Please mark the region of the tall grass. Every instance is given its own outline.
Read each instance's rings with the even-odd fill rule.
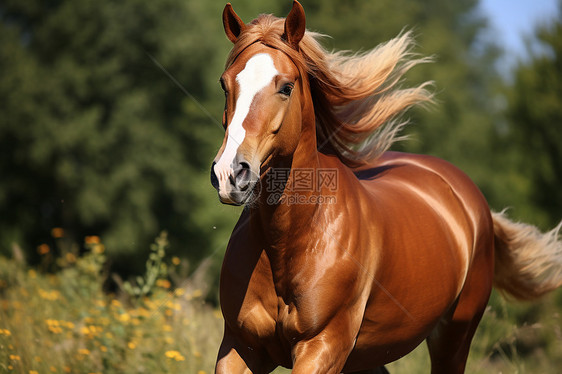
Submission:
[[[103,245],[91,242],[91,250],[83,256],[77,256],[69,251],[57,260],[62,269],[54,274],[43,273],[16,261],[0,257],[0,373],[135,373],[193,373],[200,374],[212,372],[222,331],[222,319],[218,311],[205,304],[203,290],[196,282],[186,282],[172,290],[170,279],[156,278],[149,288],[135,296],[124,293],[117,295],[104,293],[102,287],[106,277],[103,270]]]
[[[197,374],[212,373],[221,336],[223,323],[219,311],[204,303],[206,288],[204,277],[198,276],[180,280],[173,276],[176,268],[183,265],[178,258],[165,258],[165,238],[159,238],[147,263],[147,272],[135,282],[122,282],[122,291],[115,294],[104,293],[103,286],[108,276],[104,269],[105,256],[103,246],[96,237],[88,237],[86,245],[89,251],[79,256],[75,248],[63,249],[55,259],[47,247],[38,248],[46,260],[38,267],[29,267],[21,260],[0,257],[0,373],[192,373]],[[561,318],[562,294],[560,290],[539,302],[531,304],[510,304],[494,293],[475,337],[467,367],[467,373],[559,373],[562,366],[562,322]],[[387,366],[391,373],[429,373],[430,365],[426,347],[422,345],[402,359]],[[289,373],[287,369],[278,369],[276,373]],[[59,270],[52,273],[53,266]],[[48,267],[51,272],[42,271]]]

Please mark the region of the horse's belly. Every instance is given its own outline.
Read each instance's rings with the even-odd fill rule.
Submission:
[[[450,312],[458,296],[457,292],[459,279],[451,278],[450,282],[444,282],[441,277],[432,277],[424,271],[420,271],[413,274],[404,275],[403,280],[406,287],[394,284],[394,287],[386,282],[377,282],[365,309],[363,320],[357,338],[355,346],[348,360],[348,366],[356,368],[380,366],[398,359],[405,355],[415,348],[429,335],[443,316]],[[437,266],[433,271],[447,272]],[[438,279],[443,283],[439,284]]]
[[[396,360],[407,354],[418,346],[429,334],[442,316],[432,316],[416,323],[409,323],[405,321],[403,326],[392,321],[377,323],[370,321],[364,321],[357,338],[356,344],[347,361],[345,368],[354,371],[380,366]]]

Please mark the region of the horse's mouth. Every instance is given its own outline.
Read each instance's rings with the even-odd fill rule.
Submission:
[[[232,177],[223,183],[213,183],[213,185],[217,190],[220,202],[228,205],[239,206],[247,204],[251,204],[255,202],[259,196],[261,191],[261,184],[259,176],[250,169],[252,168],[245,168],[237,173],[236,177]]]
[[[224,194],[219,191],[218,193],[220,202],[227,205],[239,206],[254,202],[257,198],[254,192],[254,188],[249,187],[244,190],[240,190],[238,189],[229,191],[228,193]],[[254,186],[258,184],[254,182],[249,184]]]

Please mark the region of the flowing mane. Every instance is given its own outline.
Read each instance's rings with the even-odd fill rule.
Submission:
[[[261,15],[251,22],[238,39],[227,61],[227,67],[231,65],[242,51],[252,44],[260,42],[284,52],[295,62],[301,73],[309,76],[312,97],[314,104],[317,127],[317,145],[319,151],[337,155],[346,166],[354,167],[375,160],[396,141],[400,139],[399,132],[408,121],[400,118],[407,109],[417,104],[430,102],[433,96],[426,88],[429,82],[410,88],[400,88],[399,83],[401,78],[406,72],[417,64],[429,62],[430,58],[420,58],[411,52],[412,42],[411,32],[406,32],[391,40],[369,51],[358,54],[350,54],[342,51],[329,52],[318,42],[324,35],[307,30],[297,52],[283,40],[285,19],[267,15]]]

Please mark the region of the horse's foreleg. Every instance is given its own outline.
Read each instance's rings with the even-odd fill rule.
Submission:
[[[223,341],[220,348],[215,370],[215,374],[224,374],[228,373],[239,374],[248,374],[252,373],[247,364],[237,349],[229,344]]]
[[[294,351],[294,360],[292,374],[337,374],[341,373],[349,352],[343,350],[339,347],[335,347],[328,342],[321,339],[314,339],[298,345]]]
[[[240,344],[237,338],[226,330],[219,350],[215,371],[216,374],[246,374],[267,373],[270,371],[263,368],[263,361],[258,352],[253,350],[245,344]]]
[[[298,342],[293,348],[293,374],[325,374],[340,374],[353,347],[360,320],[351,322],[347,316],[336,321],[334,319],[324,330],[312,338]],[[355,324],[357,328],[352,328]]]

